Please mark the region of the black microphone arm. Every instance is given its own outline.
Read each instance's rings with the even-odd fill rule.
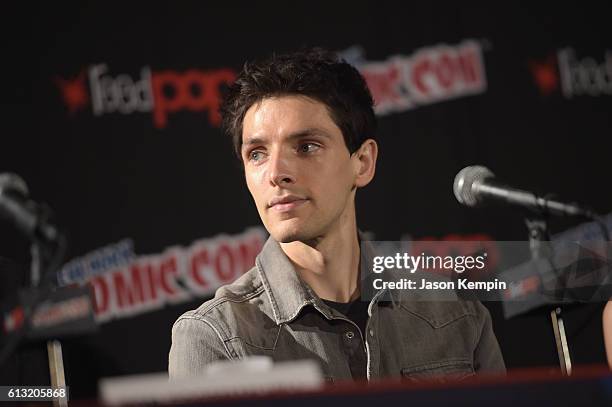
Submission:
[[[48,243],[55,243],[60,237],[60,233],[53,223],[48,222],[45,212],[41,206],[28,198],[29,192],[25,182],[19,175],[12,173],[0,173],[0,217],[3,217],[14,223],[18,230],[32,240],[38,240]]]
[[[567,203],[539,196],[532,192],[507,186],[497,181],[494,174],[487,167],[475,165],[463,168],[455,177],[453,188],[455,196],[461,204],[471,207],[479,206],[488,201],[499,201],[510,205],[523,207],[539,214],[546,214],[564,216],[579,216],[597,220],[598,215],[591,210],[574,203]]]

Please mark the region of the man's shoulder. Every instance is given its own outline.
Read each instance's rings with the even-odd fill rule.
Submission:
[[[256,267],[254,267],[231,283],[220,287],[216,291],[215,296],[211,299],[205,302],[192,312],[198,315],[209,315],[217,309],[222,309],[227,307],[231,307],[235,304],[248,304],[250,300],[261,295],[265,291]]]
[[[213,298],[206,301],[197,308],[186,312],[177,318],[175,324],[186,319],[203,321],[231,335],[237,330],[240,321],[245,319],[256,320],[265,317],[268,313],[267,300],[264,287],[256,267],[254,267],[231,283],[218,288]]]

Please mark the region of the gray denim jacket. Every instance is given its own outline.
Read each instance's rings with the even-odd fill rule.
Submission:
[[[214,298],[201,305],[198,309],[186,312],[177,319],[172,328],[172,344],[169,355],[169,376],[175,378],[196,375],[210,362],[227,359],[238,359],[253,355],[269,355],[276,361],[311,359],[318,361],[327,380],[333,381],[355,378],[354,369],[363,367],[368,380],[388,377],[418,379],[439,376],[467,377],[477,372],[505,372],[505,367],[498,343],[494,335],[488,310],[478,301],[394,301],[382,301],[382,291],[376,294],[368,306],[369,317],[365,332],[361,332],[357,326],[337,311],[329,307],[300,279],[291,263],[277,242],[270,237],[256,260],[256,266],[231,284],[219,288]]]

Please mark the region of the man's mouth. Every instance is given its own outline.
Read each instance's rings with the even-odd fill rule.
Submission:
[[[279,212],[284,212],[292,210],[300,206],[309,200],[309,199],[293,195],[284,195],[286,196],[276,197],[269,201],[268,207],[273,210]]]

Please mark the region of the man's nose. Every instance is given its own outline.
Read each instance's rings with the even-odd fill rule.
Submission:
[[[289,156],[290,153],[278,150],[271,153],[269,160],[269,180],[272,185],[277,186],[281,186],[285,184],[290,184],[295,183],[295,171],[294,164]]]

